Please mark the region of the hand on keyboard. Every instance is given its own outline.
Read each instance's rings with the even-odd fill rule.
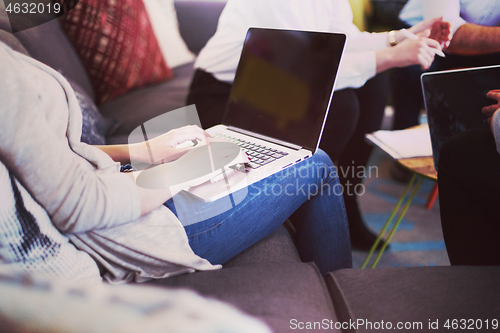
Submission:
[[[250,165],[251,168],[256,169],[283,157],[289,154],[286,152],[271,148],[248,141],[235,138],[230,136],[224,135],[218,135],[214,138],[220,138],[236,144],[241,147],[242,151],[246,153],[249,159]]]

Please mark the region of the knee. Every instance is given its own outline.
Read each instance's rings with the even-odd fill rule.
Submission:
[[[327,153],[321,149],[316,150],[318,151],[309,159],[312,161],[316,164],[323,165],[330,167],[335,167],[331,159]]]
[[[327,153],[320,149],[310,158],[310,167],[313,167],[318,179],[317,180],[323,184],[330,183],[338,181],[338,173],[336,167]]]

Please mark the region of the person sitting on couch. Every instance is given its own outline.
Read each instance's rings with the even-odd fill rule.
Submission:
[[[290,216],[298,233],[296,243],[302,260],[315,262],[322,274],[338,269],[352,267],[348,227],[342,195],[334,189],[339,182],[334,165],[324,152],[319,151],[311,158],[257,183],[242,202],[226,212],[204,221],[183,227],[173,212],[164,205],[175,193],[138,187],[130,173],[120,172],[120,163],[131,159],[127,149],[112,146],[97,148],[81,142],[82,114],[74,91],[66,79],[53,69],[0,43],[0,75],[3,86],[0,90],[0,162],[0,185],[4,197],[0,206],[0,265],[15,266],[34,273],[47,273],[73,280],[123,282],[162,278],[181,273],[214,269],[275,230]],[[200,128],[190,126],[171,131],[147,143],[165,149],[163,158],[168,159],[182,151],[171,146],[186,140],[204,139],[206,134]],[[274,195],[273,187],[287,188],[292,195]],[[146,144],[138,144],[133,151],[147,154]],[[313,194],[299,189],[316,188]]]

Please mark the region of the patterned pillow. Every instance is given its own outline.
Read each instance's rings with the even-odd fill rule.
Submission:
[[[106,119],[102,116],[94,103],[85,90],[73,81],[69,79],[67,79],[74,91],[78,101],[82,114],[82,132],[80,141],[92,145],[106,145],[106,135],[112,123],[112,122]]]
[[[80,141],[86,143],[90,145],[105,145],[106,143],[105,139],[108,126],[107,127],[107,123],[97,109],[97,108],[91,99],[87,96],[79,92],[75,91],[76,96],[80,106],[82,113],[82,133]]]
[[[60,18],[61,25],[78,52],[87,70],[95,89],[97,104],[105,103],[134,88],[163,81],[172,77],[172,72],[165,62],[155,36],[142,0],[80,0],[76,7]]]

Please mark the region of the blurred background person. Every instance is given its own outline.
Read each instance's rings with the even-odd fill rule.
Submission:
[[[418,23],[426,18],[442,16],[451,24],[450,43],[442,45],[446,54],[445,58],[437,58],[429,70],[433,71],[500,64],[500,27],[496,26],[500,23],[500,0],[484,0],[480,1],[468,0],[409,0],[401,11],[399,27],[404,28]],[[411,66],[406,68],[395,69],[391,71],[391,94],[395,111],[393,129],[402,129],[418,125],[420,113],[423,107],[423,100],[420,82],[420,76],[423,72],[420,66]],[[395,180],[408,181],[411,175],[407,170],[395,163],[391,168],[391,175]]]

